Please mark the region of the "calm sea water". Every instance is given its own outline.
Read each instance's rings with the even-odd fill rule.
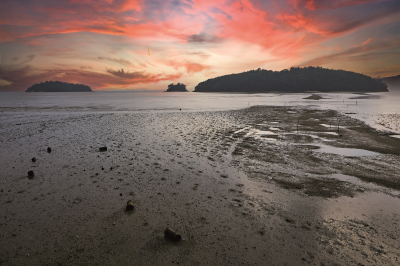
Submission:
[[[274,93],[262,94],[215,93],[173,92],[105,92],[71,93],[37,93],[15,92],[0,92],[0,107],[1,111],[14,110],[24,110],[37,109],[74,111],[85,110],[99,110],[103,111],[122,110],[142,112],[175,111],[182,109],[182,111],[205,111],[241,109],[256,105],[281,106],[301,106],[314,109],[333,109],[365,121],[370,125],[381,130],[388,130],[400,134],[400,90],[383,93],[355,94],[349,93],[317,93],[327,99],[316,100],[302,99],[312,95],[308,93],[292,94],[278,94]]]

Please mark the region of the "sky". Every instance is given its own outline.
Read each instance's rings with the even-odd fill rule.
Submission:
[[[183,83],[192,91],[198,83],[214,77],[261,68],[276,71],[293,67],[318,66],[326,68],[352,71],[375,77],[400,75],[400,0],[163,0],[56,0],[0,0],[0,91],[23,91],[35,83],[53,80],[90,85],[93,90],[165,90],[170,83]]]

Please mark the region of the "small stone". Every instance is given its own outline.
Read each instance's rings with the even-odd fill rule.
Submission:
[[[28,177],[34,177],[34,173],[31,169],[29,172],[28,170]]]
[[[36,162],[36,158],[34,156],[32,159],[32,162]]]
[[[52,151],[50,147],[48,147],[47,150],[48,153],[52,153],[50,152]]]
[[[166,228],[166,229],[164,233],[166,238],[171,240],[172,241],[176,242],[181,240],[181,235],[180,235],[174,231],[174,230],[170,228]]]
[[[107,151],[107,147],[100,147],[99,150],[100,152],[104,152]]]
[[[133,201],[131,200],[130,199],[127,203],[126,210],[129,211],[134,209]]]

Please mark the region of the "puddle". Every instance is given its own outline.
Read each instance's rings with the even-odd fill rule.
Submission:
[[[277,136],[279,135],[271,131],[258,131],[254,133],[257,135],[262,136]]]
[[[252,126],[248,126],[246,127],[245,127],[234,132],[233,134],[236,134],[244,131],[248,129],[252,128]]]
[[[383,187],[373,183],[363,181],[353,176],[346,175],[342,174],[331,174],[330,177],[338,180],[347,182],[360,186],[364,188],[373,190],[377,191],[382,190],[386,193],[392,196],[396,197],[400,195],[400,192],[395,190]]]
[[[324,124],[318,124],[321,126],[332,129],[333,130],[337,130],[338,127],[337,124],[330,124],[332,125]],[[339,129],[343,128],[347,128],[346,127],[339,125]]]
[[[279,128],[273,127],[270,127],[270,130],[281,131],[283,131]]]
[[[248,133],[245,137],[247,137],[251,135],[255,138],[258,139],[265,139],[272,140],[276,141],[276,136],[277,138],[279,134],[274,133],[276,132],[268,131],[256,130],[252,130],[252,131]]]
[[[339,135],[338,134],[337,132],[322,132],[321,134],[335,135]]]
[[[382,188],[382,187],[373,183],[366,182],[359,179],[353,176],[351,176],[343,174],[332,174],[330,177],[338,180],[347,182],[367,188],[372,189],[377,189],[375,190]]]
[[[349,157],[368,156],[374,156],[381,155],[378,153],[362,149],[346,148],[339,148],[322,144],[315,144],[320,147],[320,149],[315,151],[325,153],[330,153]]]

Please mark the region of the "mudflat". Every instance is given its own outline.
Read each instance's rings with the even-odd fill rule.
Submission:
[[[256,106],[244,110],[209,112],[154,112],[47,110],[20,111],[4,109],[0,114],[0,265],[300,265],[398,265],[400,258],[400,139],[391,137],[389,132],[379,132],[359,121],[333,111],[312,110],[293,107],[268,107]],[[164,231],[168,226],[183,237],[177,243],[164,238]],[[133,210],[125,211],[128,200],[133,202]],[[99,152],[101,147],[107,147],[106,151]]]

